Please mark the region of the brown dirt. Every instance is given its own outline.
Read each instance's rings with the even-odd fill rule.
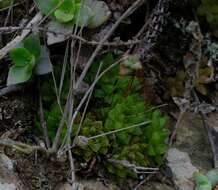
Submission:
[[[30,155],[23,155],[11,149],[6,147],[0,146],[0,153],[6,154],[9,158],[13,160],[15,164],[15,171],[27,190],[53,190],[57,184],[66,180],[67,175],[69,166],[66,160],[64,162],[60,162],[52,158],[48,159],[45,155],[35,152],[34,154]],[[34,123],[36,112],[36,99],[33,92],[29,89],[24,91],[11,94],[6,97],[0,97],[0,120],[1,124],[0,131],[0,138],[9,138],[13,140],[30,144],[37,144],[37,140],[33,133],[34,129]]]

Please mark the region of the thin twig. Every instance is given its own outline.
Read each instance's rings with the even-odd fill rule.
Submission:
[[[18,46],[18,44],[20,44],[23,40],[24,39],[28,36],[31,31],[31,30],[28,29],[22,31],[21,35],[18,36],[11,41],[4,47],[0,49],[0,60],[8,54],[10,50]],[[27,28],[33,27],[34,26],[38,23],[40,22],[40,21],[43,17],[41,13],[37,13],[33,18],[27,25]]]
[[[201,110],[200,111],[200,115],[202,119],[203,125],[207,133],[208,138],[211,148],[211,150],[213,155],[214,167],[217,168],[218,168],[218,157],[217,148],[216,150],[217,145],[215,143],[212,133],[212,128],[208,125],[207,118],[206,114]],[[200,101],[195,91],[193,89],[193,93],[196,101],[200,104]]]
[[[115,130],[103,133],[95,136],[89,137],[88,136],[87,140],[91,140],[101,137],[109,135],[120,132],[130,129],[138,127],[147,125],[151,123],[151,121],[145,121],[147,122],[143,122],[138,124],[133,125],[123,128],[122,128]]]
[[[11,5],[8,6],[0,9],[0,12],[4,11],[10,8],[11,8],[11,7]],[[12,6],[13,7],[17,6],[23,3],[24,2],[26,1],[24,1],[22,2],[14,3]]]
[[[76,142],[76,138],[77,138],[80,132],[83,122],[85,118],[87,109],[93,93],[94,89],[92,89],[92,91],[90,93],[86,103],[85,107],[83,111],[82,117],[80,121],[80,123],[78,129],[74,138],[73,145],[71,146],[74,146]],[[99,66],[98,71],[97,71],[95,79],[98,77],[102,66],[102,61]]]
[[[159,172],[159,168],[152,168],[140,166],[138,166],[134,164],[129,163],[129,161],[125,160],[120,160],[108,159],[107,161],[114,164],[118,164],[121,165],[126,168],[133,170],[135,173],[140,174],[151,174],[151,173],[153,174]]]
[[[74,161],[71,150],[69,150],[68,153],[70,162],[71,170],[71,180],[72,186],[74,186],[76,182],[75,169]]]
[[[39,88],[39,116],[41,125],[43,132],[44,138],[46,145],[47,148],[50,148],[50,142],[48,134],[48,131],[45,118],[44,113],[43,107],[42,98],[40,90],[40,80],[39,82],[39,86],[38,84]]]
[[[169,146],[172,146],[173,142],[173,140],[174,140],[178,129],[182,120],[184,115],[186,112],[187,111],[183,111],[181,110],[179,114],[179,116],[177,120],[176,124],[173,131],[169,141]]]
[[[59,92],[59,97],[61,97],[62,91],[63,86],[66,72],[68,57],[69,45],[69,41],[68,39],[65,52],[64,57],[63,64],[62,68],[60,81],[59,84],[59,89],[58,94]]]
[[[13,8],[14,0],[12,0],[10,4],[10,6],[8,10],[8,12],[6,18],[4,22],[4,27],[7,25],[11,12]]]
[[[71,38],[75,40],[78,40],[85,44],[91,45],[92,46],[96,46],[100,44],[100,42],[91,40],[91,41],[84,38],[78,35],[74,34],[66,34],[62,32],[55,31],[40,27],[37,27],[38,30],[41,31],[54,34],[55,35],[63,35],[67,37],[65,38]],[[129,46],[141,43],[143,41],[135,38],[127,41],[108,42],[106,42],[102,43],[103,46],[115,47],[124,46]],[[10,27],[0,27],[0,33],[6,33],[13,32],[19,30],[27,30],[27,29],[31,30],[34,28],[28,27],[30,28],[24,27],[14,27],[8,26]]]

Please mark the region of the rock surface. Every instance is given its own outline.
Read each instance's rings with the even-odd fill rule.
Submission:
[[[196,114],[187,112],[189,113],[184,114],[184,115],[178,127],[177,134],[177,138],[175,144],[174,142],[174,147],[178,149],[183,152],[187,152],[191,159],[192,164],[200,170],[204,172],[205,172],[212,169],[213,167],[213,157],[211,151],[210,144],[208,143],[208,139],[207,134],[203,126],[203,124],[202,120],[200,116]]]
[[[13,161],[6,156],[7,155],[1,154],[0,155],[0,190],[24,190],[24,189],[21,182],[16,174],[13,170],[14,169],[13,165]]]
[[[16,186],[14,185],[16,184],[12,184],[2,183],[4,184],[0,183],[0,189],[5,190],[17,190]]]
[[[203,125],[202,118],[198,114],[190,113],[190,112],[184,114],[182,119],[177,129],[177,137],[175,142],[172,148],[168,150],[167,156],[168,166],[171,168],[176,186],[181,190],[194,190],[194,184],[192,179],[194,172],[199,170],[205,172],[210,171],[213,167],[213,157],[211,151],[210,145],[208,142],[208,137]],[[213,120],[216,121],[216,119]]]
[[[172,148],[168,150],[167,157],[168,165],[171,169],[173,173],[175,178],[178,179],[182,180],[191,179],[194,173],[195,172],[199,170],[194,166],[192,165],[191,160],[188,154],[189,153],[179,151],[179,150],[175,148]]]
[[[192,178],[194,173],[198,171],[198,169],[194,166],[192,165],[191,160],[188,154],[184,152],[182,152],[175,148],[172,148],[168,150],[167,157],[168,165],[171,169],[175,180],[175,184],[179,187],[180,190],[192,190],[194,186],[194,185],[191,179]]]

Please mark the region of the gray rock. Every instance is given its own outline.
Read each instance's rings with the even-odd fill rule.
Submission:
[[[16,186],[14,185],[16,184],[9,184],[5,183],[5,184],[0,183],[0,190],[17,190]]]
[[[47,25],[48,30],[47,35],[47,43],[48,45],[52,45],[58,43],[60,43],[66,40],[72,32],[73,28],[74,27],[68,27],[64,26],[61,24],[55,21],[50,21]]]
[[[5,155],[4,154],[0,154],[0,190],[24,190],[22,183],[17,175],[13,170],[14,166],[13,165],[13,161]]]
[[[210,145],[208,142],[208,137],[203,125],[202,118],[197,114],[186,112],[183,116],[177,130],[177,136],[176,141],[173,146],[175,147],[169,150],[167,156],[168,164],[172,171],[175,179],[175,183],[180,190],[194,190],[194,185],[192,179],[191,181],[192,176],[195,171],[199,170],[205,173],[213,168],[213,158]],[[207,119],[211,127],[217,126],[217,121],[218,115],[210,113]]]
[[[11,171],[13,170],[13,161],[10,159],[4,154],[0,154],[0,166],[4,167]]]
[[[191,160],[189,156],[186,152],[182,152],[175,148],[172,148],[168,150],[167,155],[168,166],[170,167],[173,173],[175,178],[183,180],[192,178],[194,172],[198,171],[198,169],[194,166],[192,165]]]
[[[189,156],[186,152],[183,152],[175,148],[172,148],[168,150],[167,155],[168,166],[171,168],[173,174],[174,180],[175,178],[175,183],[178,187],[181,190],[191,190],[194,188],[194,184],[191,179],[192,178],[194,173],[198,171],[198,169],[194,166],[192,165],[191,160]]]
[[[210,145],[208,142],[208,137],[203,125],[202,119],[198,114],[190,113],[185,113],[178,127],[177,134],[177,138],[175,144],[174,142],[174,147],[178,149],[183,152],[187,152],[190,157],[192,164],[200,170],[204,172],[206,172],[212,169],[213,167],[213,157],[211,151]]]

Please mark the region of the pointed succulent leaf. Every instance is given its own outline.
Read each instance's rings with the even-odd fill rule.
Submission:
[[[61,5],[54,13],[54,15],[59,22],[64,23],[68,22],[72,20],[73,20],[75,13],[75,5],[74,1],[70,0],[65,0]]]
[[[150,144],[148,146],[148,155],[151,156],[155,156],[156,154],[154,147]]]
[[[96,142],[97,141],[91,140],[88,142],[88,145],[91,149],[93,151],[96,153],[100,150],[101,146],[101,144]]]
[[[90,20],[93,16],[94,14],[92,9],[87,6],[83,4],[80,7],[79,11],[75,14],[75,16],[74,23],[79,26],[82,27],[86,27],[88,24]]]
[[[130,141],[130,137],[131,139],[130,135],[127,134],[129,133],[123,132],[118,132],[117,134],[116,132],[117,142],[119,144],[124,145],[128,145]]]

